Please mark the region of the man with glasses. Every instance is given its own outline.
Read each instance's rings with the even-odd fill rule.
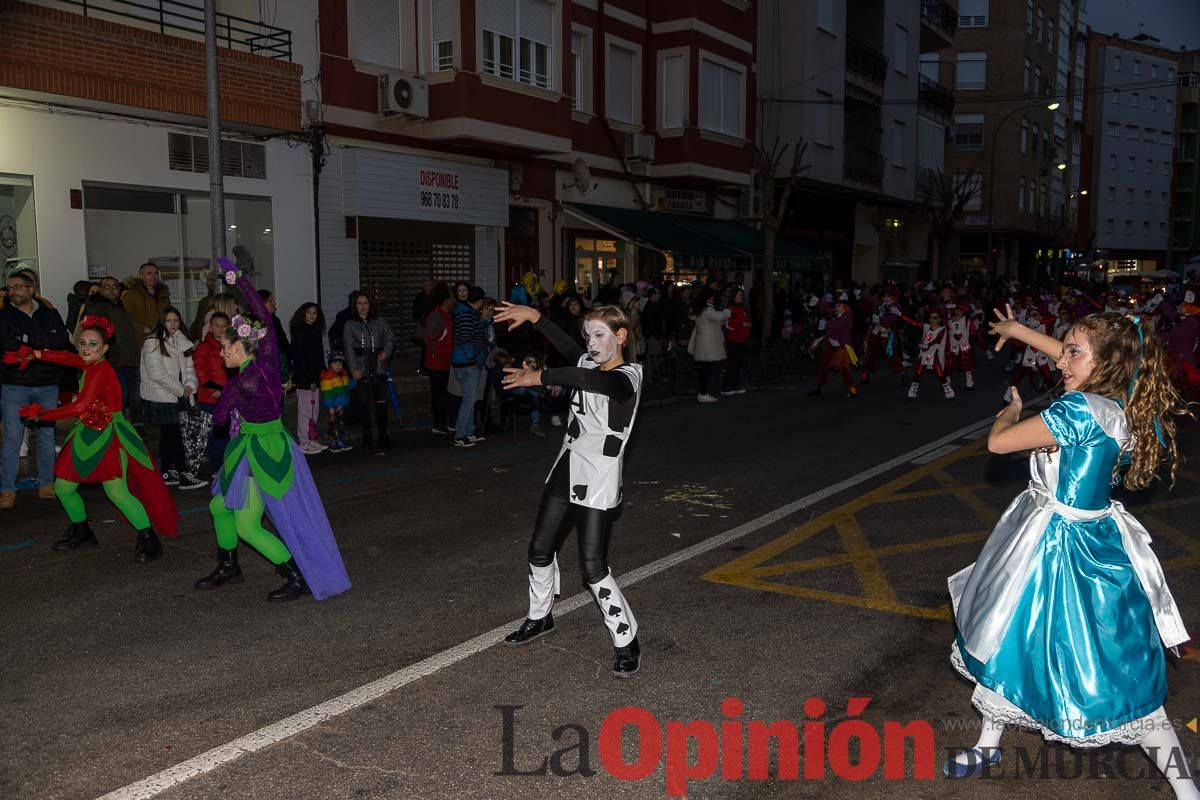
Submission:
[[[89,314],[107,319],[114,325],[114,332],[107,355],[107,359],[116,372],[121,389],[124,410],[128,411],[132,392],[136,384],[140,358],[140,352],[133,323],[121,304],[122,284],[116,277],[106,276],[99,282],[99,291],[88,299],[80,315],[81,319]]]
[[[4,363],[0,366],[0,419],[3,425],[3,438],[0,453],[0,509],[12,508],[15,502],[15,492],[24,427],[19,411],[23,405],[37,404],[49,410],[57,406],[61,368],[51,363],[35,361],[23,365]],[[59,313],[35,299],[36,275],[29,270],[18,270],[7,277],[5,284],[9,299],[0,313],[0,349],[4,354],[15,353],[23,348],[34,349],[64,350],[68,347],[70,336]],[[55,455],[54,425],[49,423],[36,427],[39,498],[55,499],[53,470]]]

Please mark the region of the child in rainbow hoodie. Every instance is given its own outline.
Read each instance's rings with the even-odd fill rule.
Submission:
[[[344,355],[335,352],[329,356],[329,368],[320,373],[320,395],[322,407],[327,410],[331,443],[329,449],[332,454],[349,451],[352,447],[345,442],[345,412],[350,403],[351,392],[357,383],[346,370]]]

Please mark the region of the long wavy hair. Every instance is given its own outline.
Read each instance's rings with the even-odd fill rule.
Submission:
[[[1177,470],[1183,459],[1177,443],[1175,416],[1196,416],[1193,408],[1182,398],[1170,379],[1170,367],[1168,354],[1155,333],[1139,319],[1112,312],[1089,314],[1078,321],[1071,328],[1086,333],[1094,355],[1094,367],[1081,391],[1090,392],[1123,402],[1132,438],[1131,464],[1124,478],[1124,486],[1131,490],[1145,489],[1154,480],[1165,456],[1170,487],[1174,487]]]

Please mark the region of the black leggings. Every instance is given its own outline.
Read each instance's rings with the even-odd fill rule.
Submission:
[[[373,415],[377,431],[386,432],[388,425],[388,392],[384,377],[373,377],[360,380],[356,388],[360,421],[365,434],[371,431],[371,421]]]
[[[529,547],[529,563],[539,567],[549,566],[564,542],[572,526],[576,527],[580,566],[585,581],[589,584],[598,583],[609,574],[607,556],[613,510],[594,509],[570,503],[569,453],[563,453],[544,490],[533,535]]]
[[[185,449],[184,447],[180,424],[165,424],[160,426],[160,445],[159,454],[160,466],[163,471],[175,470],[182,472],[188,469]]]

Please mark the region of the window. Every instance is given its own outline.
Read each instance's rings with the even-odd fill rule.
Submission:
[[[552,64],[552,48],[554,24],[554,7],[543,0],[487,0],[480,8],[483,32],[483,71],[495,76],[546,89],[553,89]]]
[[[1161,174],[1165,176],[1170,175],[1171,161],[1161,161],[1162,167]]]
[[[1028,119],[1023,118],[1021,127],[1020,152],[1027,155],[1028,151],[1029,126],[1030,124]]]
[[[1152,94],[1149,98],[1149,109],[1153,111],[1157,111],[1157,97]]]
[[[581,110],[582,106],[581,102],[583,86],[583,69],[584,35],[580,32],[572,32],[571,39],[571,104],[572,110]]]
[[[940,82],[940,75],[939,71],[940,63],[938,59],[938,53],[924,53],[919,56],[920,65],[919,68],[919,74],[934,82]]]
[[[1034,83],[1029,94],[1032,96],[1038,96],[1042,91],[1042,73],[1040,65],[1036,65],[1034,71]]]
[[[1133,76],[1140,76],[1142,73],[1142,64],[1141,60],[1134,59],[1133,64]]]
[[[1134,190],[1131,188],[1127,188],[1126,193],[1126,201],[1127,205],[1132,205],[1134,202]]]
[[[830,33],[835,33],[834,20],[834,0],[817,0],[817,26]]]
[[[606,104],[608,118],[626,123],[635,124],[634,84],[637,53],[616,44],[609,44],[607,61]]]
[[[1019,177],[1018,182],[1018,212],[1024,212],[1026,208],[1025,204],[1026,180],[1024,177]]]
[[[901,120],[895,120],[892,128],[891,151],[892,165],[902,168],[905,166],[906,138],[906,126]]]
[[[1131,92],[1131,106],[1138,109],[1140,102],[1140,94],[1137,92]]]
[[[1169,194],[1166,192],[1161,192],[1160,198],[1161,200],[1161,205],[1165,207],[1169,205]]]
[[[5,219],[3,240],[0,240],[0,263],[7,268],[38,267],[38,257],[33,180],[31,176],[0,173],[0,218]],[[129,261],[115,260],[111,261],[88,260],[88,264],[112,264],[114,268]],[[129,234],[131,243],[137,238],[131,228]],[[144,254],[136,257],[144,260]],[[16,259],[7,263],[8,259]]]
[[[1026,28],[1027,34],[1033,35],[1034,13],[1034,5],[1033,0],[1027,0],[1026,19]]]
[[[1136,172],[1136,158],[1133,156],[1129,156],[1128,161],[1127,172]]]
[[[454,69],[454,29],[452,17],[452,4],[450,0],[431,0],[431,18],[432,54],[433,58],[432,71],[436,72]]]
[[[1032,128],[1032,137],[1031,150],[1032,154],[1036,156],[1038,151],[1038,147],[1040,127],[1037,123],[1033,123]]]
[[[701,128],[735,137],[743,137],[742,114],[743,72],[705,57],[700,60],[700,106]]]
[[[1150,233],[1150,221],[1143,221],[1143,235],[1147,237]]]
[[[1047,158],[1051,156],[1049,141],[1049,129],[1044,129],[1042,137],[1043,151],[1043,156]]]
[[[1143,141],[1153,143],[1156,141],[1156,137],[1155,132],[1151,129],[1147,128],[1143,130]]]
[[[956,89],[983,89],[986,85],[987,52],[958,52]]]
[[[1115,55],[1113,61],[1113,70],[1118,72],[1122,70],[1122,57],[1119,55]]]
[[[1047,19],[1047,24],[1046,41],[1047,49],[1050,53],[1054,53],[1055,39],[1055,25],[1053,17]]]
[[[1028,180],[1027,201],[1027,209],[1029,213],[1036,214],[1036,181],[1032,179]]]
[[[987,27],[988,23],[989,0],[960,0],[959,7],[959,28],[980,27]]]
[[[1115,220],[1111,218],[1107,218],[1105,222],[1105,228],[1107,233],[1114,233],[1115,229]]]
[[[1165,145],[1169,145],[1173,146],[1173,133],[1168,131],[1160,131],[1159,143]]]
[[[1151,190],[1144,190],[1144,200],[1147,205],[1152,204],[1152,194]]]
[[[1133,230],[1133,224],[1132,220],[1125,220],[1124,231],[1128,235],[1132,234]]]
[[[1117,154],[1109,154],[1109,170],[1116,170],[1118,166],[1117,161]]]
[[[984,114],[956,114],[954,118],[954,149],[961,151],[978,151],[983,150],[984,138]]]
[[[1111,137],[1120,137],[1120,124],[1116,122],[1109,122],[1106,127],[1107,135]]]
[[[1116,90],[1112,92],[1112,101],[1113,105],[1120,105],[1121,95],[1120,90]]]
[[[1176,78],[1175,68],[1171,67],[1168,67],[1167,72],[1167,82],[1174,82]]]
[[[1159,67],[1156,63],[1151,66],[1151,76],[1154,80],[1159,78]]]
[[[1041,202],[1040,211],[1042,217],[1047,216],[1049,201],[1049,195],[1046,182],[1042,181],[1040,185],[1040,196]]]
[[[897,25],[894,30],[892,60],[895,71],[901,74],[908,75],[908,31],[901,26]]]
[[[1025,58],[1024,63],[1023,82],[1024,92],[1026,96],[1031,96],[1033,92],[1031,85],[1032,64],[1030,58]]]
[[[1043,40],[1044,16],[1044,13],[1042,9],[1038,7],[1037,11],[1035,33],[1035,39],[1040,45]]]
[[[1126,136],[1124,137],[1128,140],[1132,140],[1134,141],[1138,140],[1138,127],[1134,125],[1127,125],[1125,129]]]
[[[369,0],[351,0],[347,5],[347,23],[349,52],[351,59],[390,68],[399,68],[401,64],[400,42],[401,38],[401,26],[399,4]]]
[[[1166,234],[1166,222],[1159,222],[1159,231],[1161,237]]]
[[[660,94],[662,98],[662,114],[661,127],[668,129],[685,127],[689,91],[687,79],[687,55],[679,54],[666,56],[662,60],[662,68],[660,84]]]
[[[817,90],[817,103],[812,106],[814,141],[818,144],[833,147],[833,116],[832,112],[833,104],[833,98],[832,94]]]
[[[1113,201],[1115,202],[1116,192],[1116,187],[1111,185],[1107,187],[1106,194],[1106,200]]]
[[[970,198],[963,206],[964,210],[978,210],[982,208],[983,185],[981,175],[965,175],[961,173],[954,173],[954,189],[958,195]]]

